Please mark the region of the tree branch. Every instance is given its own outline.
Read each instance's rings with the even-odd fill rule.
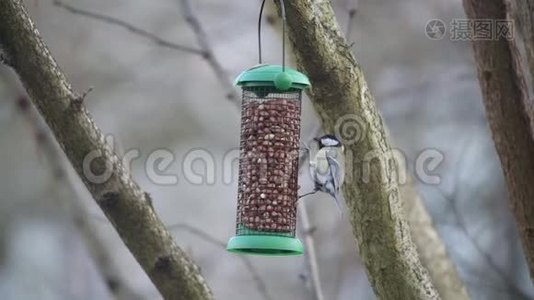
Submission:
[[[205,58],[226,91],[226,97],[231,101],[240,107],[240,96],[237,92],[229,76],[217,59],[209,42],[208,37],[198,17],[192,8],[191,1],[187,0],[180,0],[181,6],[185,20],[187,21],[194,33],[201,48],[204,53],[203,57]]]
[[[139,28],[119,19],[101,14],[88,11],[87,10],[79,9],[75,7],[58,0],[54,0],[53,3],[56,6],[64,9],[70,13],[82,16],[101,21],[102,22],[121,27],[134,34],[148,39],[160,46],[183,52],[194,54],[203,55],[207,55],[204,51],[187,46],[178,44],[164,39],[143,29]]]
[[[411,181],[411,177],[407,176],[410,181],[400,187],[401,198],[405,215],[407,216],[410,227],[411,234],[417,247],[417,250],[424,266],[428,269],[430,276],[442,298],[448,300],[453,300],[468,299],[467,291],[458,274],[454,264],[449,257],[446,248],[435,229],[430,216],[422,200],[416,191]],[[272,25],[280,32],[282,27],[279,24],[276,11],[272,11],[271,6],[267,6],[267,21]],[[354,0],[349,0],[349,18],[347,27],[350,27],[354,19],[357,8],[358,1]],[[302,224],[302,228],[312,228],[302,223],[305,218],[299,218],[300,224]],[[317,265],[311,257],[307,261],[310,266]],[[299,207],[298,216],[302,215],[301,209],[306,214],[304,207]],[[314,273],[311,269],[312,282],[314,282],[313,277],[318,271]],[[312,286],[315,291],[317,295],[317,289]],[[346,39],[350,38],[346,35]],[[316,136],[320,133],[316,132]]]
[[[529,116],[528,93],[521,69],[520,58],[514,40],[502,37],[498,40],[493,41],[473,40],[474,53],[484,104],[496,149],[500,159],[507,185],[512,208],[517,222],[525,253],[530,269],[531,278],[534,278],[534,217],[534,186],[531,181],[534,176],[534,137]],[[464,8],[469,19],[480,19],[501,20],[507,18],[507,11],[506,0],[463,0]]]
[[[355,60],[338,27],[332,8],[328,0],[295,0],[286,2],[286,11],[290,36],[299,66],[307,73],[313,83],[310,94],[313,103],[327,132],[335,132],[337,121],[344,116],[353,115],[357,116],[365,122],[368,129],[362,141],[347,146],[354,156],[352,169],[357,170],[362,169],[359,164],[367,153],[375,153],[378,159],[386,161],[385,164],[370,164],[372,177],[368,183],[355,176],[350,176],[342,189],[348,206],[353,230],[360,249],[360,255],[367,268],[369,279],[378,297],[384,299],[438,299],[439,297],[431,282],[427,272],[422,266],[418,258],[415,246],[411,239],[408,225],[403,216],[398,184],[390,176],[396,172],[395,166],[387,162],[392,155],[382,122],[359,66]]]
[[[197,267],[176,244],[171,235],[157,216],[149,203],[149,198],[131,178],[117,156],[105,142],[104,137],[84,107],[73,110],[72,103],[77,98],[65,76],[60,70],[40,36],[20,0],[2,0],[0,4],[0,45],[12,61],[14,67],[32,100],[43,116],[76,171],[92,195],[113,225],[126,245],[163,296],[168,299],[211,299],[212,295]],[[105,183],[97,183],[84,175],[83,161],[91,151],[97,151],[100,155],[91,163],[94,174],[102,174],[109,168],[112,172],[110,177]]]
[[[400,186],[400,191],[403,210],[407,218],[410,228],[411,235],[422,263],[428,271],[433,283],[441,297],[446,300],[453,300],[468,299],[468,293],[450,257],[444,244],[435,228],[432,220],[426,208],[423,200],[415,189],[412,176],[407,176],[408,182]],[[352,43],[350,40],[354,20],[358,10],[358,0],[347,0],[348,19],[345,37],[352,48]]]
[[[314,228],[311,224],[306,205],[306,201],[300,201],[298,209],[298,220],[300,224],[300,231],[303,236],[305,247],[305,255],[308,272],[311,279],[311,284],[313,295],[315,300],[323,300],[325,299],[321,284],[320,274],[319,269],[317,255],[315,249],[315,243],[313,235]]]

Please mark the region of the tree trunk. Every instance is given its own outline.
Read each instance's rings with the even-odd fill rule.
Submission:
[[[534,79],[534,10],[534,0],[511,0],[512,7],[511,12],[520,33],[522,37],[528,64],[528,68],[532,79]],[[534,87],[534,80],[531,85]]]
[[[211,293],[197,267],[175,243],[171,235],[154,212],[149,195],[143,192],[126,171],[120,160],[106,143],[104,137],[84,107],[81,99],[73,92],[70,84],[52,57],[20,0],[0,0],[0,44],[8,63],[16,71],[34,103],[41,113],[73,166],[96,201],[113,225],[126,245],[165,299],[174,299],[197,300],[212,299]],[[103,174],[106,169],[112,172],[109,180],[99,184],[84,175],[84,158],[93,151],[100,153],[91,166],[94,174]]]
[[[422,266],[411,238],[409,228],[402,211],[399,187],[397,182],[394,178],[397,170],[381,119],[360,68],[353,56],[350,48],[346,43],[337,25],[332,8],[328,0],[294,0],[285,1],[289,34],[299,67],[309,76],[312,83],[310,97],[326,131],[334,133],[340,120],[358,121],[358,125],[366,128],[358,142],[344,141],[347,148],[347,170],[352,170],[354,174],[347,174],[347,179],[343,187],[343,191],[349,210],[349,215],[355,237],[359,246],[359,253],[366,266],[369,279],[377,296],[381,299],[440,299],[431,282],[427,271]]]
[[[532,182],[534,178],[534,138],[528,113],[528,94],[521,68],[519,54],[514,41],[501,38],[493,41],[473,40],[473,47],[485,108],[495,144],[501,163],[508,188],[509,196],[519,229],[520,234],[532,277],[534,276],[534,186]],[[464,8],[469,19],[505,20],[507,8],[504,0],[464,0]]]

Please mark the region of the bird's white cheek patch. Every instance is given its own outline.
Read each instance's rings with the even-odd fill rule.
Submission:
[[[333,139],[327,138],[326,138],[321,141],[321,143],[325,146],[334,146],[339,145],[339,141]]]

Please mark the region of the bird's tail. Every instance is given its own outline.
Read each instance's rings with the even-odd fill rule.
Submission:
[[[339,195],[339,191],[337,191],[333,193],[333,195],[335,199],[336,205],[341,216],[342,217],[344,216],[342,206],[342,199],[340,193]]]

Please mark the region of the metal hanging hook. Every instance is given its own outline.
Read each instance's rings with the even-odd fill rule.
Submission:
[[[286,16],[285,5],[284,0],[280,0],[281,4],[281,15],[283,23],[282,26],[282,69],[284,73],[285,71],[285,43],[286,37],[285,39],[286,31]],[[258,22],[258,48],[259,60],[259,64],[262,64],[262,54],[261,35],[261,31],[262,17],[265,4],[266,0],[263,0],[261,5]]]

